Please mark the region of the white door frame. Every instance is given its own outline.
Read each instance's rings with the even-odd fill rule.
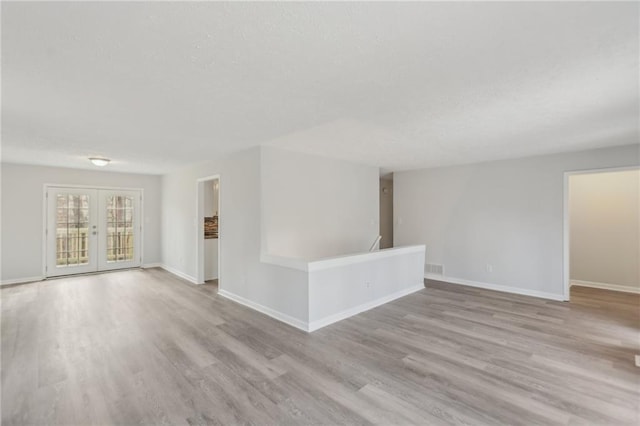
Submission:
[[[144,253],[144,188],[120,187],[70,184],[62,184],[44,183],[43,187],[42,204],[43,208],[42,213],[43,220],[42,237],[42,243],[41,247],[42,253],[42,275],[43,279],[47,279],[47,260],[48,252],[47,248],[48,210],[48,204],[47,195],[49,188],[91,189],[102,190],[115,190],[138,191],[140,192],[140,227],[140,264],[143,265]]]
[[[142,196],[140,192],[136,190],[112,189],[98,189],[98,206],[97,208],[99,220],[98,231],[107,233],[107,226],[108,222],[106,213],[106,200],[105,196],[125,195],[133,198],[134,213],[138,216],[134,218],[134,241],[138,241],[134,246],[134,255],[132,260],[126,261],[108,262],[107,257],[107,239],[100,237],[98,244],[98,272],[104,272],[112,270],[142,267],[142,256],[141,252],[142,244],[142,213],[140,209],[142,202]]]
[[[49,187],[47,193],[46,219],[51,229],[45,229],[47,261],[46,279],[66,275],[94,273],[98,270],[99,262],[99,237],[96,232],[99,225],[98,216],[99,210],[98,206],[99,200],[97,189],[89,188]],[[86,264],[81,264],[63,268],[57,265],[57,214],[58,210],[57,205],[57,196],[63,193],[65,197],[70,194],[77,195],[88,195],[89,218],[87,239],[88,245],[88,260]]]
[[[196,270],[196,284],[204,284],[204,271],[205,267],[204,254],[204,182],[218,179],[218,227],[219,231],[218,238],[218,280],[221,281],[222,277],[221,255],[222,251],[222,240],[220,231],[222,222],[221,181],[220,173],[205,177],[196,179]]]
[[[571,176],[578,175],[603,173],[634,170],[640,170],[640,165],[634,166],[627,166],[569,171],[564,172],[563,201],[563,288],[563,301],[570,301],[570,233],[569,190],[569,180]]]

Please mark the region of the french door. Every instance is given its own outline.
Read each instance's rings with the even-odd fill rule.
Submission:
[[[46,276],[49,277],[126,268],[137,267],[141,265],[141,220],[140,207],[141,195],[140,191],[109,189],[73,188],[69,187],[48,187],[46,195],[47,199],[46,254]]]

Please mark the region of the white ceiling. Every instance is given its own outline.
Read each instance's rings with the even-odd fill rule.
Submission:
[[[86,157],[101,154],[114,160],[109,170],[159,173],[249,146],[268,144],[380,166],[387,170],[429,167],[634,143],[638,143],[639,3],[186,3],[182,2],[138,3],[2,3],[2,161],[92,168]]]

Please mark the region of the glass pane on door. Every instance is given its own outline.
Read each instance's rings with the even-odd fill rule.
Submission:
[[[108,263],[119,262],[126,262],[134,260],[134,226],[133,197],[120,195],[107,196],[107,250],[106,254]]]
[[[90,217],[89,206],[89,195],[82,195],[58,193],[56,196],[56,267],[63,267],[85,265],[89,264],[89,221]]]

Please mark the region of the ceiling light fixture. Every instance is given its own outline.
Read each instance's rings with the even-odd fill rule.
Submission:
[[[111,160],[109,159],[97,157],[90,157],[89,160],[96,166],[102,167],[107,165]]]

